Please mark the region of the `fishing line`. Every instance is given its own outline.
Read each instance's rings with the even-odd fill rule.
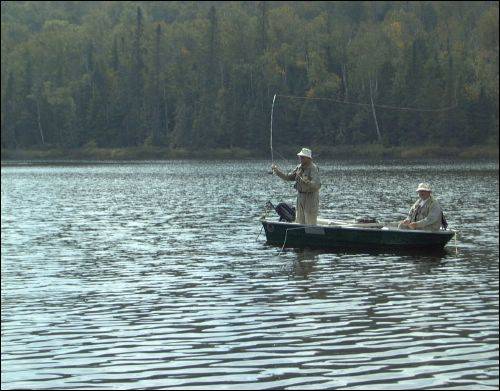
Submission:
[[[285,230],[285,236],[283,244],[279,253],[278,252],[278,257],[283,252],[286,242],[288,231],[301,229],[305,229],[304,227],[301,227],[297,228],[289,228]]]
[[[254,240],[257,241],[258,241],[258,239],[260,236],[263,229],[263,224],[256,239]],[[263,218],[265,218],[264,216]]]
[[[354,105],[361,106],[367,106],[371,107],[372,105],[371,103],[366,103],[354,102],[337,99],[332,98],[314,97],[295,96],[289,95],[280,95],[276,94],[275,96],[286,98],[294,99],[313,100],[319,100],[332,101],[338,103]],[[414,108],[408,107],[399,107],[387,105],[383,105],[375,104],[373,106],[376,107],[396,110],[424,112],[436,112],[447,111],[458,107],[457,102],[452,106],[435,109]],[[274,98],[273,101],[274,104]]]
[[[386,109],[405,111],[426,112],[442,112],[451,110],[459,106],[457,102],[452,106],[442,108],[434,109],[415,108],[407,107],[399,107],[387,105],[372,104],[366,103],[354,102],[331,98],[316,97],[298,96],[288,95],[274,94],[273,98],[271,111],[270,130],[270,142],[271,160],[274,165],[273,137],[273,120],[275,103],[277,97],[292,99],[312,100],[316,100],[329,101],[344,104],[366,107],[376,107]]]

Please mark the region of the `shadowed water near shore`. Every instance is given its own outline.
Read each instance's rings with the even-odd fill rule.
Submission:
[[[98,148],[95,144],[76,149],[68,149],[49,147],[34,149],[1,149],[2,164],[8,165],[23,162],[72,161],[76,160],[103,161],[166,160],[177,159],[243,159],[268,158],[270,151],[260,149],[254,150],[239,148],[227,148],[201,149],[194,151],[188,149],[144,146],[125,148]],[[342,160],[365,159],[377,160],[382,159],[425,160],[432,159],[460,159],[465,161],[484,160],[499,162],[499,153],[497,145],[489,145],[465,147],[447,147],[433,146],[407,147],[393,147],[376,144],[368,144],[366,145],[346,145],[333,147],[323,146],[312,146],[316,156],[325,159],[338,159]],[[280,151],[276,150],[277,156],[295,156],[297,147],[287,147],[279,145]]]
[[[290,184],[268,174],[269,162],[219,161],[172,161],[128,164],[98,164],[3,166],[1,187],[2,231],[2,389],[27,388],[172,389],[369,389],[438,388],[449,389],[498,389],[498,194],[498,163],[350,163],[318,160],[324,185],[321,192],[320,213],[323,218],[347,219],[368,214],[383,222],[403,218],[415,198],[415,185],[425,180],[432,184],[452,229],[459,230],[458,238],[437,254],[392,254],[381,252],[333,252],[288,249],[278,256],[279,249],[267,245],[258,219],[267,200],[293,202],[294,194]],[[291,169],[295,161],[280,161],[280,166]]]

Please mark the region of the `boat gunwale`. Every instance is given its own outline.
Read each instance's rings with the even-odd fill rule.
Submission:
[[[403,234],[435,234],[447,236],[456,234],[456,231],[449,229],[451,230],[428,231],[430,230],[415,230],[393,229],[385,227],[381,228],[371,227],[355,227],[347,225],[318,225],[293,223],[276,221],[261,219],[262,223],[272,224],[276,224],[282,226],[291,226],[297,228],[321,228],[332,229],[355,230],[370,231],[395,232]]]

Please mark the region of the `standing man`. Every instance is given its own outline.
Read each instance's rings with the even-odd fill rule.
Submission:
[[[301,224],[316,225],[319,206],[319,191],[321,184],[318,167],[313,163],[311,149],[303,148],[297,155],[300,159],[300,163],[294,170],[287,174],[283,173],[274,163],[271,167],[273,173],[285,180],[291,181],[295,181],[294,187],[297,191],[296,214],[296,218],[295,222]]]
[[[437,201],[431,195],[432,190],[428,183],[420,183],[416,191],[417,191],[419,198],[415,203],[410,210],[407,218],[399,224],[398,229],[437,230],[441,228],[443,217],[443,213],[441,208]]]

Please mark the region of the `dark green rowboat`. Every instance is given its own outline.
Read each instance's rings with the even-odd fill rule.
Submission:
[[[456,232],[448,230],[434,231],[402,230],[387,228],[380,225],[372,225],[368,224],[364,228],[362,224],[344,225],[303,225],[292,223],[265,220],[261,220],[266,234],[268,244],[284,247],[326,249],[346,249],[355,250],[359,249],[370,250],[386,249],[401,250],[442,250]]]

